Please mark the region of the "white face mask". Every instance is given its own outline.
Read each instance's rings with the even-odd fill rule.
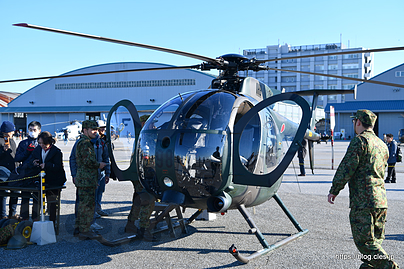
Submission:
[[[34,132],[30,131],[29,134],[30,137],[36,139],[38,137],[39,133],[40,132]]]

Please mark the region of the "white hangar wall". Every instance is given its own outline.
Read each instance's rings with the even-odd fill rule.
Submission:
[[[16,128],[26,130],[27,124],[33,120],[40,121],[43,126],[42,130],[54,133],[67,125],[69,121],[78,120],[84,120],[98,113],[100,118],[106,117],[110,109],[114,104],[123,99],[130,99],[135,105],[140,115],[149,114],[166,101],[179,93],[208,88],[215,76],[194,70],[185,69],[181,70],[167,70],[131,72],[75,77],[50,79],[30,89],[9,103],[8,107],[0,109],[1,121],[8,120],[16,122],[15,115],[25,115],[25,127],[18,121],[20,126]],[[155,63],[131,62],[121,62],[97,65],[83,68],[68,72],[63,75],[134,69],[170,67],[170,65]]]

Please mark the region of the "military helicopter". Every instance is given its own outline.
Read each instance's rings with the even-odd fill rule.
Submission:
[[[190,223],[204,208],[211,212],[225,212],[236,208],[242,215],[250,227],[249,232],[255,234],[263,248],[247,256],[240,253],[234,244],[229,248],[229,252],[240,262],[246,263],[306,234],[308,230],[301,227],[284,204],[277,193],[282,181],[283,174],[294,157],[303,138],[311,140],[309,152],[311,166],[313,161],[312,142],[321,139],[321,136],[313,131],[315,110],[318,96],[324,94],[356,93],[354,90],[314,90],[292,93],[284,93],[272,89],[254,78],[238,76],[240,71],[254,71],[271,70],[289,72],[295,72],[361,81],[365,80],[325,74],[269,68],[264,65],[268,60],[249,59],[242,55],[234,54],[227,54],[217,58],[211,58],[191,53],[137,43],[27,24],[23,23],[18,26],[66,34],[171,53],[200,60],[202,64],[186,66],[115,71],[2,81],[6,82],[123,72],[136,72],[156,70],[183,69],[220,70],[219,76],[213,80],[209,89],[179,94],[161,105],[149,118],[142,129],[137,109],[130,100],[122,100],[113,106],[107,118],[107,135],[111,137],[111,126],[120,126],[119,133],[120,141],[128,140],[120,145],[115,141],[115,150],[109,147],[112,166],[119,180],[132,180],[138,178],[149,193],[164,202],[198,210],[189,220]],[[299,232],[272,245],[268,244],[246,208],[262,204],[273,197]],[[289,119],[280,112],[283,105],[293,106],[299,110],[301,116],[297,123]],[[403,49],[397,48],[329,53],[314,56],[385,51]],[[313,95],[312,107],[300,96]],[[393,85],[385,82],[366,81],[386,85]],[[123,157],[127,158],[125,163],[116,162]],[[296,56],[294,59],[313,56]],[[404,85],[393,84],[397,87],[404,87]],[[123,152],[117,148],[126,148]],[[278,61],[286,58],[272,59]]]

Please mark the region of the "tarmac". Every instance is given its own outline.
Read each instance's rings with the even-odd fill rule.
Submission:
[[[71,181],[68,160],[73,143],[71,140],[66,147],[61,141],[56,144],[64,153],[63,158],[68,181],[61,197],[61,224],[56,243],[45,245],[30,245],[20,250],[8,250],[0,248],[1,268],[171,268],[337,268],[359,268],[361,261],[358,257],[359,253],[353,242],[349,222],[349,203],[347,186],[338,196],[334,205],[327,203],[327,196],[335,171],[347,148],[349,141],[335,141],[333,149],[330,143],[315,144],[315,174],[311,174],[306,157],[306,177],[298,177],[299,172],[297,156],[286,171],[278,194],[300,225],[309,231],[306,235],[244,265],[236,260],[227,250],[233,243],[243,255],[248,255],[262,248],[255,236],[248,233],[249,226],[237,210],[230,210],[224,216],[218,214],[214,221],[195,221],[188,226],[188,234],[181,234],[180,228],[176,230],[177,237],[173,238],[166,232],[158,234],[158,242],[135,241],[116,247],[107,247],[96,241],[81,241],[73,235],[75,188]],[[389,206],[386,227],[386,237],[382,245],[400,266],[404,265],[404,218],[403,214],[404,202],[404,164],[400,162],[397,166],[397,183],[386,185]],[[131,182],[111,181],[107,186],[103,198],[103,209],[110,214],[96,221],[105,228],[99,232],[108,240],[125,237],[124,228],[131,205],[133,190]],[[274,200],[272,199],[264,203],[248,210],[270,245],[298,232]],[[187,218],[195,211],[188,208],[184,214]],[[334,150],[334,162],[331,158]]]

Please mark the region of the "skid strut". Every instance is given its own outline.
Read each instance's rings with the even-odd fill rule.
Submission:
[[[246,264],[252,259],[256,258],[280,247],[306,234],[309,231],[306,229],[302,229],[300,225],[286,207],[280,198],[276,193],[273,197],[284,212],[288,217],[298,231],[298,233],[292,235],[274,244],[270,245],[268,243],[258,228],[243,204],[239,205],[238,209],[248,223],[250,227],[249,233],[254,233],[263,247],[263,249],[255,252],[248,256],[241,255],[234,244],[229,248],[229,252],[239,261]]]

